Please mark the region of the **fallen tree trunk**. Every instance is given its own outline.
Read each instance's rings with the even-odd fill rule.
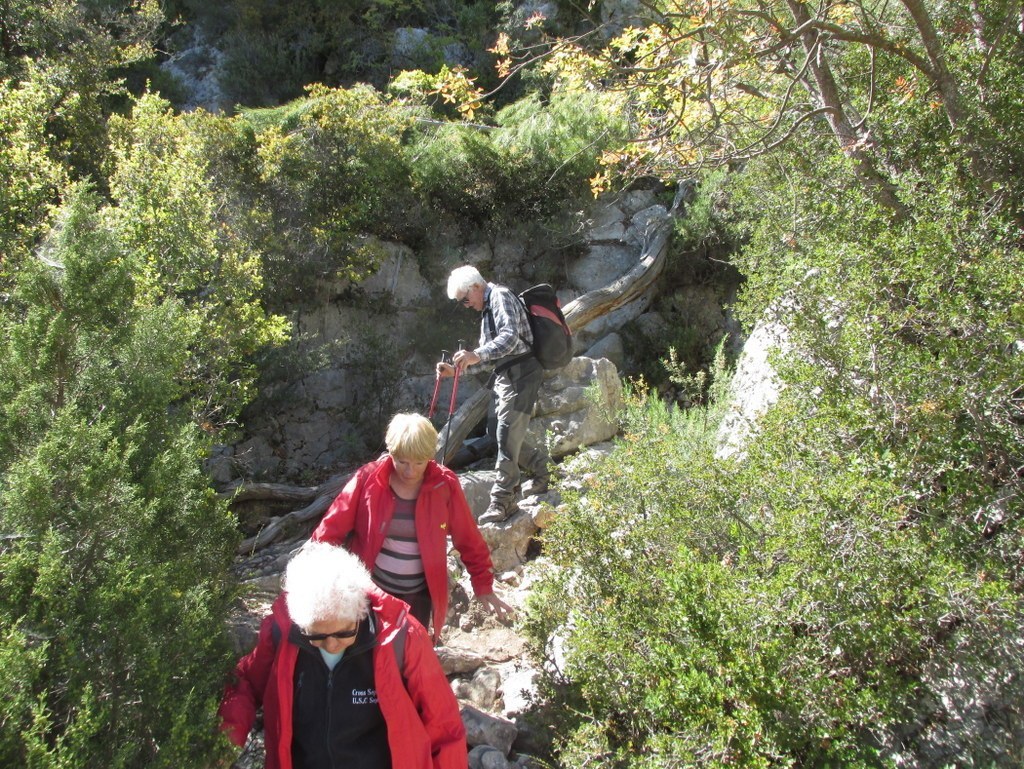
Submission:
[[[319,487],[301,487],[284,484],[268,483],[250,483],[239,481],[228,486],[226,490],[218,494],[219,497],[229,499],[233,502],[261,501],[307,503],[316,498]]]
[[[609,285],[589,292],[567,304],[563,311],[570,329],[575,333],[593,321],[643,296],[654,284],[663,272],[673,227],[673,218],[669,217],[658,224],[649,237],[638,263],[628,272]]]
[[[283,534],[299,525],[310,521],[323,515],[330,506],[334,499],[354,473],[350,473],[333,477],[315,489],[316,494],[312,502],[303,508],[273,519],[257,535],[243,540],[236,551],[241,555],[248,555],[274,542]]]
[[[447,464],[462,445],[470,433],[486,416],[492,393],[489,389],[482,388],[474,393],[467,401],[463,403],[449,420],[439,431],[435,460],[441,464]]]

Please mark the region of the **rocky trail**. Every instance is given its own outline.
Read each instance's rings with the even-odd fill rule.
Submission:
[[[542,744],[530,721],[531,710],[537,707],[535,681],[538,671],[527,650],[527,642],[514,623],[508,627],[486,612],[480,603],[472,599],[468,576],[454,552],[449,554],[450,609],[441,642],[436,651],[462,709],[470,752],[469,769],[504,769],[546,766],[536,755]],[[563,465],[561,482],[545,494],[524,497],[519,512],[503,522],[479,527],[491,550],[496,578],[495,592],[522,616],[526,601],[546,562],[540,554],[539,536],[558,513],[562,498],[559,489],[574,484],[582,466],[591,458],[610,450],[610,444],[589,448]],[[241,656],[254,646],[260,622],[279,592],[281,575],[291,554],[303,544],[319,518],[315,518],[301,533],[240,557],[235,567],[243,588],[243,597],[230,621],[235,650]],[[474,515],[479,516],[486,508],[494,472],[470,469],[459,476]],[[262,734],[255,732],[234,766],[238,769],[261,769],[263,765]]]

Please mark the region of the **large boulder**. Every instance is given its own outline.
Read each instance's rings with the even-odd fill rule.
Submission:
[[[618,429],[616,416],[622,404],[622,386],[615,366],[610,360],[576,357],[566,366],[552,373],[544,382],[527,435],[527,441],[539,445],[546,444],[552,458],[556,459],[575,452],[582,447],[605,441],[614,436]]]
[[[757,325],[745,343],[731,384],[728,410],[719,427],[716,454],[718,458],[742,457],[745,445],[756,428],[757,419],[778,399],[782,385],[771,362],[771,357],[775,354],[788,349],[788,332],[784,325],[775,321],[766,321]]]

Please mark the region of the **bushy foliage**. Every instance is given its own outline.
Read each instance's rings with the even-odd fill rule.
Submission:
[[[106,117],[127,95],[123,76],[153,55],[153,45],[163,17],[157,0],[106,0],[102,2],[68,2],[64,0],[15,0],[5,3],[0,19],[0,80],[49,94],[45,109],[48,149],[51,160],[62,163],[76,178],[91,178],[94,183],[101,183],[107,146]]]
[[[299,291],[310,288],[310,278],[353,278],[363,276],[368,265],[374,264],[373,252],[364,246],[360,237],[370,233],[391,235],[411,206],[409,173],[400,144],[409,117],[400,107],[390,105],[373,90],[363,86],[347,90],[312,87],[308,98],[279,114],[284,119],[262,130],[257,136],[260,180],[265,189],[266,203],[271,217],[266,235],[271,277]]]
[[[140,100],[131,119],[114,119],[114,169],[110,185],[117,205],[109,210],[128,246],[138,257],[137,289],[144,303],[158,303],[169,298],[181,300],[186,308],[182,328],[193,354],[190,364],[197,397],[192,403],[209,405],[196,418],[212,427],[228,422],[248,398],[254,371],[243,362],[264,345],[283,341],[286,329],[283,319],[266,316],[261,305],[262,265],[253,244],[233,231],[231,221],[220,214],[224,203],[221,189],[215,185],[216,176],[208,175],[210,133],[193,124],[208,120],[203,112],[195,116],[174,116],[167,103],[152,95]]]
[[[67,169],[50,156],[47,132],[47,107],[57,96],[56,92],[45,84],[30,79],[18,86],[9,81],[0,82],[0,181],[3,191],[0,195],[0,290],[8,290],[22,258],[38,240],[44,230],[49,212],[48,208],[67,179]]]
[[[1016,166],[1021,142],[1010,138],[1018,107],[972,84],[994,72],[1000,85],[1016,81],[1019,42],[993,43],[1006,8],[987,5],[971,41],[959,8],[928,3],[914,6],[941,30],[950,69],[942,101],[933,100],[935,81],[913,74],[899,55],[875,54],[870,91],[851,86],[843,97],[870,113],[871,141],[836,146],[835,123],[809,122],[768,155],[743,163],[726,185],[745,246],[733,259],[748,281],[738,310],[748,323],[777,320],[787,328],[788,352],[774,360],[785,388],[740,457],[719,458],[698,411],[685,420],[655,404],[630,413],[621,447],[593,475],[570,516],[559,520],[544,539],[561,567],[535,617],[538,645],[552,633],[560,642],[560,672],[549,693],[581,715],[563,723],[562,764],[579,767],[596,760],[610,766],[877,766],[915,759],[948,765],[1017,766],[1024,751],[1014,727],[995,715],[979,732],[943,728],[943,708],[957,709],[962,686],[985,691],[997,709],[1015,701],[1024,658],[1019,651],[1023,425],[1020,382],[1024,261]],[[837,45],[827,58],[837,76],[860,76],[872,62],[864,52]],[[911,46],[897,6],[889,6],[875,41],[890,31]],[[865,3],[860,16],[829,7],[836,29],[872,18]],[[698,50],[688,66],[717,66]],[[732,94],[749,106],[749,88]],[[991,43],[984,64],[978,41]]]
[[[173,295],[154,298],[138,262],[146,256],[131,249],[92,194],[80,190],[70,196],[41,258],[27,263],[19,273],[15,292],[0,316],[0,349],[7,363],[0,374],[0,473],[0,639],[0,652],[6,671],[0,693],[0,762],[8,766],[49,767],[94,766],[129,767],[198,765],[217,753],[216,706],[227,653],[223,621],[231,595],[227,572],[237,535],[231,515],[210,489],[201,463],[211,441],[192,417],[190,375],[194,321],[185,302]]]
[[[498,224],[550,216],[570,201],[587,195],[589,178],[596,173],[602,149],[620,140],[625,129],[613,102],[593,94],[563,92],[544,102],[535,94],[499,111],[495,128],[449,124],[422,130],[409,149],[417,192],[439,210],[481,223],[490,222]]]
[[[51,210],[67,180],[89,178],[102,187],[107,153],[106,115],[125,92],[124,84],[111,70],[124,71],[150,55],[153,35],[162,17],[154,1],[103,4],[16,0],[4,3],[0,23],[0,190],[0,291],[20,265],[21,256],[34,246],[44,232]]]
[[[1015,521],[993,536],[977,513],[1001,495],[980,466],[973,482],[941,472],[948,489],[936,495],[934,473],[925,484],[913,453],[928,444],[936,452],[949,435],[915,435],[904,448],[877,445],[878,424],[850,436],[851,414],[870,412],[866,399],[840,395],[833,380],[804,371],[801,384],[790,387],[742,461],[716,459],[717,409],[667,410],[659,401],[631,398],[624,419],[624,435],[614,454],[588,471],[590,480],[544,536],[544,548],[559,567],[538,592],[528,622],[537,650],[554,663],[545,693],[555,719],[556,747],[561,766],[685,766],[881,765],[900,749],[894,737],[917,719],[924,692],[941,692],[941,670],[951,656],[996,680],[1005,672],[1024,670],[1024,661],[1009,641],[1020,619],[1016,586],[1020,542]],[[950,762],[1011,766],[1021,759],[1011,731],[994,730],[981,740],[946,746]],[[927,739],[927,727],[909,739]]]

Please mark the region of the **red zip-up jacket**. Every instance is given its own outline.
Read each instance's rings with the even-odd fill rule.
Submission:
[[[415,506],[415,527],[428,591],[431,597],[433,636],[436,642],[444,625],[448,606],[447,537],[451,539],[469,573],[474,594],[480,596],[493,592],[493,572],[489,550],[479,531],[455,473],[431,460],[427,466]],[[394,514],[395,504],[389,480],[394,467],[391,456],[385,456],[360,468],[337,496],[311,537],[312,541],[321,541],[344,546],[355,555],[372,571]]]
[[[378,644],[373,650],[374,680],[380,707],[386,722],[392,765],[396,769],[467,769],[466,735],[459,708],[425,628],[407,614],[407,604],[375,588],[369,595],[373,613],[378,625]],[[223,727],[234,744],[244,746],[259,707],[263,706],[266,755],[265,769],[292,769],[291,751],[294,673],[299,648],[288,640],[291,624],[283,594],[275,602],[271,612],[263,621],[255,649],[237,663],[234,681],[227,686],[220,708]],[[403,622],[407,626],[403,671],[399,671],[393,643],[397,631]]]

